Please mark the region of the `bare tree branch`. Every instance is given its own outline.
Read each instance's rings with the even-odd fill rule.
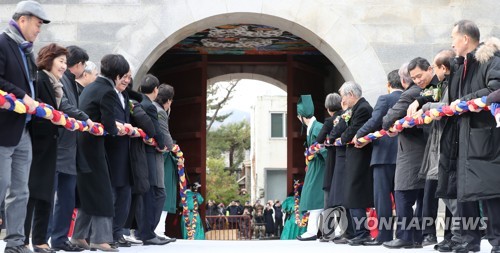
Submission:
[[[237,85],[241,79],[234,79],[229,81],[229,85],[225,88],[225,94],[221,101],[217,101],[214,99],[208,99],[207,103],[212,102],[210,101],[216,102],[212,104],[207,106],[207,110],[215,110],[213,114],[211,116],[207,116],[207,120],[209,120],[209,123],[207,125],[207,129],[206,127],[207,133],[211,128],[215,121],[217,121],[221,122],[227,118],[231,114],[227,114],[222,116],[218,115],[223,106],[232,98],[232,93]],[[211,91],[212,95],[213,95],[217,94],[218,88],[214,87],[215,88]]]

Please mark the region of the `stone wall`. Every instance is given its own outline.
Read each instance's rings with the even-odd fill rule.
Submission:
[[[291,32],[307,40],[329,58],[346,80],[353,79],[361,83],[368,94],[375,95],[384,91],[380,84],[385,82],[385,74],[391,70],[399,67],[403,62],[419,56],[430,59],[440,49],[449,47],[451,42],[450,35],[454,22],[463,19],[473,20],[479,25],[483,39],[487,36],[500,36],[500,17],[495,10],[500,10],[500,1],[491,0],[290,0],[125,0],[41,0],[53,22],[45,26],[36,44],[37,48],[51,42],[56,42],[65,45],[77,44],[88,50],[92,60],[98,62],[103,55],[111,52],[124,54],[131,64],[136,78],[144,75],[159,57],[173,45],[186,37],[204,29],[218,25],[238,23],[253,23],[274,26]],[[11,16],[18,1],[10,0],[3,0],[0,6],[0,26],[4,27]]]

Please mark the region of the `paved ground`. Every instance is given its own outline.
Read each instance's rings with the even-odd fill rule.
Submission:
[[[301,242],[296,240],[282,241],[278,240],[256,241],[196,241],[178,240],[177,242],[162,246],[134,246],[130,248],[120,248],[120,252],[125,253],[163,253],[167,252],[214,253],[238,253],[249,252],[253,253],[257,252],[266,253],[291,253],[298,252],[302,253],[339,252],[343,253],[348,252],[367,252],[371,253],[394,252],[406,252],[410,253],[423,252],[436,252],[431,245],[422,249],[392,250],[379,246],[375,246],[371,247],[363,246],[354,247],[346,245],[337,245],[332,243],[308,242]],[[491,247],[487,241],[483,239],[482,244],[481,252],[488,253],[491,251]],[[5,247],[5,242],[0,241],[0,251]]]

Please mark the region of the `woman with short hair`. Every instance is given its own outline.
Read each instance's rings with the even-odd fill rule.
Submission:
[[[57,154],[57,148],[58,126],[46,119],[33,117],[29,125],[30,134],[32,141],[33,157],[28,184],[30,194],[27,209],[27,213],[25,221],[25,245],[29,245],[29,239],[30,231],[32,231],[32,242],[34,252],[54,252],[48,245],[47,238],[47,234],[51,209],[54,199],[53,193]],[[40,49],[36,63],[38,70],[36,84],[36,99],[59,110],[63,99],[63,86],[60,80],[67,68],[66,61],[68,52],[65,48],[54,43],[52,43]]]

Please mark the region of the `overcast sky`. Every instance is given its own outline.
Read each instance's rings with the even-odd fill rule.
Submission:
[[[257,96],[268,95],[281,95],[286,97],[287,93],[281,89],[271,84],[265,82],[254,80],[246,79],[242,79],[238,84],[235,89],[234,95],[232,99],[228,103],[223,110],[235,110],[233,109],[244,111],[249,113],[251,112],[251,108],[254,104]]]

